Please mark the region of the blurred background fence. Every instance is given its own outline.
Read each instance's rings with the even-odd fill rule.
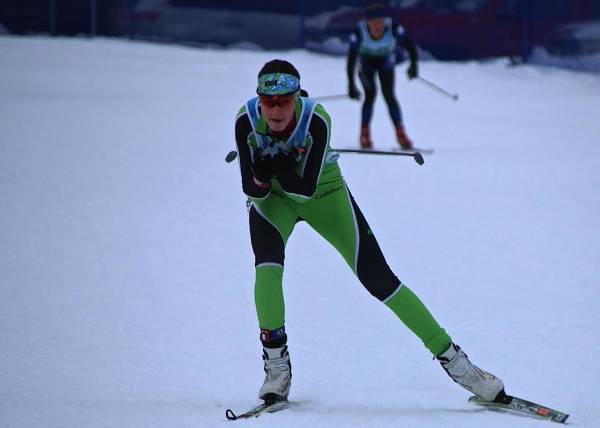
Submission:
[[[363,14],[364,7],[374,2],[359,0],[117,0],[0,0],[0,34],[98,35],[202,45],[236,46],[271,49],[306,48],[334,54],[344,54],[347,49],[347,37]],[[379,2],[389,5],[392,15],[402,23],[421,49],[442,60],[457,60],[505,56],[527,60],[534,48],[539,47],[549,54],[568,57],[600,54],[600,0],[393,0]]]

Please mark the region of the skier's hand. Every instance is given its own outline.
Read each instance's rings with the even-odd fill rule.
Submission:
[[[255,178],[261,183],[270,183],[272,177],[274,173],[273,166],[272,157],[264,157],[258,154],[252,163],[251,168],[252,173]]]
[[[360,99],[360,95],[361,95],[359,91],[354,83],[351,83],[348,88],[348,95],[351,99],[358,100]]]
[[[288,175],[292,173],[297,164],[296,160],[292,153],[278,152],[272,159],[272,169],[275,176],[279,177]]]
[[[412,62],[407,70],[407,74],[409,79],[411,80],[417,77],[418,77],[418,67],[416,62]]]

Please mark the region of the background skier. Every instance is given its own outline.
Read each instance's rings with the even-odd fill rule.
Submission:
[[[370,124],[376,92],[375,74],[378,74],[382,93],[388,107],[389,113],[396,131],[397,140],[403,149],[413,149],[413,143],[406,133],[400,106],[394,93],[396,64],[402,61],[404,57],[404,50],[408,51],[410,58],[410,65],[407,71],[408,77],[412,79],[418,76],[418,55],[416,45],[407,34],[402,26],[393,22],[384,6],[380,5],[373,5],[367,9],[366,19],[360,21],[357,28],[350,37],[350,46],[347,61],[348,95],[354,99],[360,99],[360,93],[356,86],[354,78],[357,59],[359,60],[359,68],[358,73],[364,92],[361,119],[360,144],[362,148],[371,148],[373,144],[370,131]]]

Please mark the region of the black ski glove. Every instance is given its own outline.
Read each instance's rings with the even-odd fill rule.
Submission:
[[[411,80],[417,77],[418,77],[418,67],[416,62],[411,62],[411,63],[407,71],[407,74],[409,78]]]
[[[350,83],[348,89],[348,95],[351,99],[358,100],[360,99],[360,95],[361,95],[359,91],[354,83]]]
[[[297,163],[292,153],[278,152],[272,159],[272,169],[275,176],[279,177],[286,176],[292,174],[295,167],[296,167]]]
[[[265,184],[270,182],[273,175],[274,174],[272,158],[270,157],[265,157],[257,155],[253,162],[252,161],[251,169],[253,176],[260,182]]]

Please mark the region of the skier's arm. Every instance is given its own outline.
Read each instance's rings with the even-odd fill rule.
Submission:
[[[410,60],[410,65],[407,71],[409,78],[412,79],[418,76],[418,50],[416,44],[406,32],[402,26],[399,24],[396,30],[396,35],[399,47],[406,50],[409,54]]]
[[[306,202],[315,195],[318,183],[327,153],[328,142],[330,137],[330,120],[325,110],[318,106],[315,110],[309,128],[309,133],[312,138],[312,144],[310,145],[303,161],[299,167],[300,177],[293,169],[289,173],[277,177],[283,189],[289,197],[298,202]]]
[[[411,63],[412,64],[416,64],[418,61],[418,51],[416,45],[412,39],[406,34],[405,35],[403,42],[403,47],[408,51]]]
[[[235,131],[235,135],[239,161],[243,192],[252,199],[261,199],[265,198],[269,195],[271,188],[270,180],[266,183],[262,183],[254,177],[252,170],[252,154],[250,146],[248,144],[248,136],[253,131],[249,119],[243,108],[236,120]]]
[[[347,64],[346,68],[348,81],[348,95],[352,98],[359,98],[358,90],[357,90],[354,78],[355,71],[356,67],[356,63],[358,56],[360,43],[360,39],[358,31],[356,31],[350,35],[350,43],[348,55],[347,60]]]

